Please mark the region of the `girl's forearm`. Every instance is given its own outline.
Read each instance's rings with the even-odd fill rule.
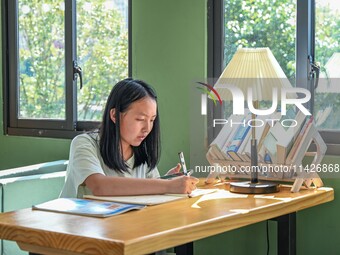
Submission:
[[[104,176],[100,174],[96,174],[88,177],[85,182],[86,186],[91,190],[94,195],[103,195],[101,196],[109,195],[113,196],[126,195],[134,195],[161,194],[168,193],[170,189],[168,180],[156,179],[146,179],[134,178],[118,177],[114,177]]]
[[[194,177],[184,176],[178,177],[170,180],[158,179],[144,179],[138,178],[116,177],[105,176],[101,174],[93,174],[85,179],[85,185],[92,191],[93,195],[111,196],[134,195],[162,194],[169,193],[185,193],[189,194],[196,188],[196,184],[199,180]]]

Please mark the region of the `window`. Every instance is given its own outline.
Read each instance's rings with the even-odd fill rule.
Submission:
[[[5,19],[3,26],[4,38],[3,52],[8,52],[8,55],[4,54],[5,73],[4,77],[6,105],[7,117],[4,122],[8,134],[59,137],[73,137],[79,131],[93,128],[98,126],[107,97],[113,85],[118,81],[129,76],[129,14],[129,0],[69,1],[57,0],[20,0],[14,1],[6,0],[3,12]]]
[[[340,117],[334,117],[339,110],[340,104],[340,88],[339,84],[340,78],[339,68],[340,64],[340,22],[339,18],[340,6],[337,0],[316,0],[299,1],[295,0],[274,1],[266,0],[248,0],[244,1],[234,0],[209,1],[209,12],[210,23],[209,34],[209,54],[210,68],[208,72],[209,77],[218,78],[223,70],[239,47],[269,47],[293,86],[306,88],[311,91],[312,99],[308,106],[313,111],[318,127],[327,143],[340,143],[334,139],[334,132],[340,132]],[[219,113],[214,112],[214,118],[220,117],[225,118],[231,114],[231,102],[224,102],[224,106]],[[209,136],[210,139],[216,136],[219,130],[215,129]],[[318,88],[313,90],[317,84]],[[320,73],[318,67],[320,65]]]
[[[317,0],[315,7],[315,60],[320,64],[320,77],[317,89],[316,87],[314,114],[318,117],[319,115],[317,124],[320,129],[327,130],[340,130],[340,117],[338,113],[340,110],[340,34],[340,20],[339,16],[340,12],[340,2],[335,0]]]

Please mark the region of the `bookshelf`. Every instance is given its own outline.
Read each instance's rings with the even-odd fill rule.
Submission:
[[[259,163],[258,178],[262,180],[285,182],[289,182],[293,183],[291,190],[291,192],[298,192],[303,185],[309,188],[323,186],[323,183],[318,173],[320,164],[326,152],[327,147],[316,128],[314,123],[312,122],[306,129],[300,139],[295,140],[292,149],[296,152],[288,158],[286,160],[285,164],[275,164]],[[251,170],[250,161],[234,161],[224,159],[213,152],[213,148],[211,146],[206,155],[208,161],[212,167],[206,181],[211,183],[216,177],[234,179],[250,179]],[[311,163],[303,167],[302,162],[305,156],[311,156],[313,159]],[[312,143],[314,143],[315,151],[307,151]]]

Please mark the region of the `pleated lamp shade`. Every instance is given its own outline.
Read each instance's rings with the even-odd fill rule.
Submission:
[[[291,84],[269,48],[239,48],[219,78],[214,87],[223,100],[233,100],[232,95],[227,87],[228,86],[234,86],[240,89],[246,98],[248,89],[250,86],[252,88],[253,96],[252,97],[254,101],[268,100],[272,100],[273,95],[272,88],[276,87],[278,90],[278,94],[281,90],[281,88],[292,88]],[[287,95],[291,98],[296,98],[296,94]]]

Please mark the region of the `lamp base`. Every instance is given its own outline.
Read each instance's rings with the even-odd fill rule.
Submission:
[[[261,194],[274,193],[279,191],[279,185],[275,183],[266,182],[262,182],[252,183],[249,181],[245,182],[234,182],[230,183],[230,192],[236,193],[249,194]]]

